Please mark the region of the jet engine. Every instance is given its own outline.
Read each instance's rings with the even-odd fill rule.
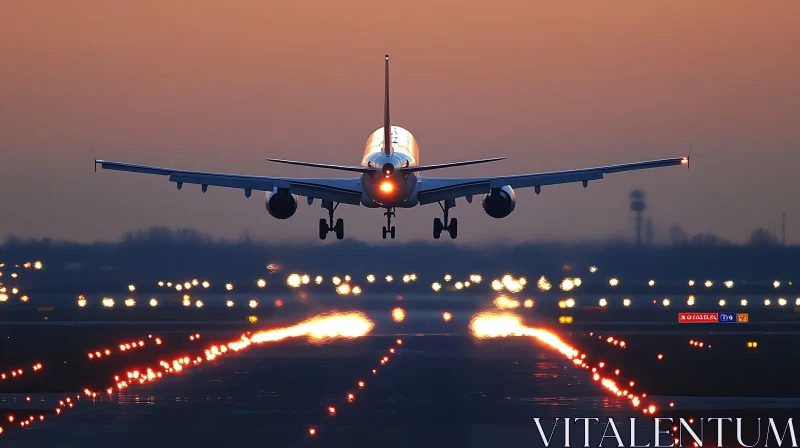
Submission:
[[[510,186],[506,185],[498,189],[492,189],[489,193],[484,195],[482,201],[482,205],[485,212],[490,216],[496,218],[503,218],[508,216],[515,208],[516,200],[514,191]]]
[[[268,213],[275,218],[280,219],[287,219],[295,214],[298,205],[297,196],[298,195],[290,194],[288,189],[276,189],[278,190],[266,194],[265,202]]]

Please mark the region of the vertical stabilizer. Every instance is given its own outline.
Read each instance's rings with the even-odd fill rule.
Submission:
[[[385,57],[385,104],[384,123],[383,127],[384,131],[384,148],[383,150],[386,155],[390,155],[392,152],[392,137],[390,117],[389,92],[389,56],[388,53]]]

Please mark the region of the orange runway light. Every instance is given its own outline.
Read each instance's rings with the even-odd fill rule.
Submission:
[[[308,433],[310,434],[308,435],[314,436],[316,433],[316,429],[314,428],[309,428]]]
[[[395,322],[401,322],[404,320],[406,315],[405,311],[401,308],[397,307],[392,310],[392,317]]]
[[[335,415],[336,413],[336,408],[332,406],[329,406],[328,409],[328,413],[331,415]]]
[[[363,381],[359,381],[358,383],[358,387],[360,388],[364,388],[365,386],[365,382]]]

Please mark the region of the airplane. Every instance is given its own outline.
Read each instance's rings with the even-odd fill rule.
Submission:
[[[383,240],[396,235],[392,220],[397,208],[406,208],[438,203],[443,213],[443,219],[435,218],[433,224],[433,237],[438,240],[443,232],[448,232],[451,239],[456,239],[458,234],[458,220],[449,216],[449,210],[456,206],[456,199],[465,198],[471,204],[474,195],[481,195],[484,212],[494,218],[504,218],[514,211],[516,203],[515,189],[533,187],[537,195],[543,186],[576,182],[581,182],[585,188],[590,181],[603,179],[605,174],[678,165],[689,165],[689,156],[565,171],[488,177],[456,178],[442,178],[422,177],[421,172],[498,161],[503,157],[427,165],[419,165],[419,149],[415,137],[406,129],[391,124],[389,98],[389,55],[385,56],[385,101],[383,126],[368,137],[360,166],[349,166],[267,158],[271,162],[358,173],[358,177],[340,178],[292,178],[189,171],[95,159],[95,172],[98,164],[105,169],[166,176],[181,189],[184,184],[199,184],[203,193],[211,186],[241,189],[248,199],[253,191],[265,191],[266,211],[276,219],[289,219],[297,210],[299,196],[305,197],[310,206],[316,198],[328,213],[328,219],[322,218],[319,222],[319,238],[324,240],[331,231],[340,240],[344,238],[344,224],[341,217],[334,222],[334,214],[339,204],[360,205],[370,208],[383,208],[388,223],[382,229]]]

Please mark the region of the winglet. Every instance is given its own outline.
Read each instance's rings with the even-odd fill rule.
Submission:
[[[384,128],[384,149],[383,147],[384,154],[389,155],[392,153],[392,138],[390,117],[389,94],[389,56],[387,53],[385,59],[385,100],[384,123],[383,130]]]
[[[685,162],[687,166],[687,169],[690,169],[690,165],[691,155],[693,147],[693,142],[691,142],[689,151],[688,156],[683,159],[687,162]]]
[[[96,167],[97,163],[97,161],[95,153],[93,146],[93,144],[90,144],[90,152],[92,153],[94,161],[94,168],[95,172],[97,171]]]

